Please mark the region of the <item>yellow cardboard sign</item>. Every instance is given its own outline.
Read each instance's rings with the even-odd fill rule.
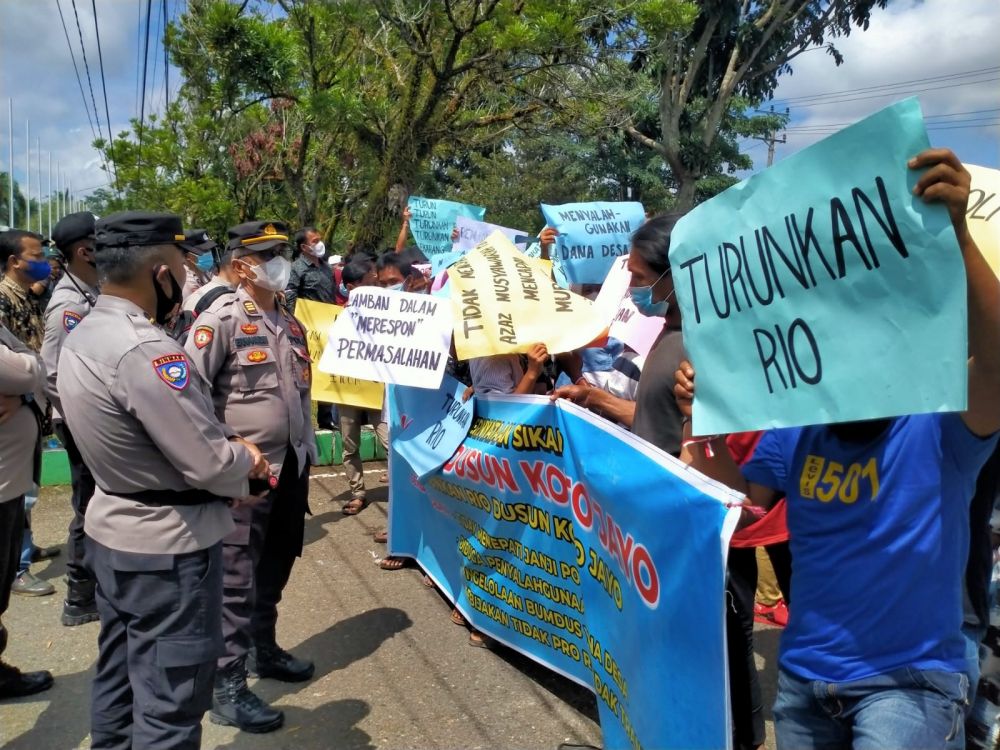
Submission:
[[[1000,275],[1000,170],[993,169],[967,164],[966,167],[972,176],[970,195],[966,215],[970,233],[995,274]]]
[[[296,301],[295,315],[306,328],[306,338],[310,356],[312,360],[311,371],[311,396],[313,400],[326,403],[334,403],[372,409],[381,409],[384,395],[384,384],[345,376],[326,374],[318,369],[318,363],[327,344],[328,331],[343,310],[340,306],[314,301],[300,299]]]
[[[528,351],[533,344],[544,343],[552,354],[570,351],[587,345],[606,331],[607,323],[591,301],[557,286],[538,261],[523,255],[501,232],[495,232],[448,269],[455,323],[454,334],[456,353],[462,359]]]

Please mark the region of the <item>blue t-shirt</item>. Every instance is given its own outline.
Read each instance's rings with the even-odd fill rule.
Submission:
[[[969,544],[969,506],[978,473],[997,441],[974,436],[956,413],[907,416],[893,420],[882,435],[864,444],[841,440],[826,426],[775,430],[764,435],[742,474],[751,482],[786,493],[788,499],[787,516],[793,564],[793,597],[788,625],[782,637],[781,666],[801,678],[843,683],[908,667],[959,672],[964,670],[964,644],[960,630],[962,619],[962,584]]]

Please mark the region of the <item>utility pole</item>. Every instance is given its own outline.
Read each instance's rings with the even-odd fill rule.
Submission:
[[[8,138],[9,142],[8,155],[8,162],[9,172],[8,176],[9,190],[9,212],[8,223],[10,228],[14,228],[14,187],[13,164],[13,140],[12,117],[12,98],[8,98]]]
[[[48,154],[48,213],[48,235],[51,239],[52,233],[52,203],[53,199],[52,184],[52,167],[51,150]]]
[[[26,189],[25,193],[26,209],[26,218],[24,226],[26,230],[30,231],[31,221],[31,208],[30,203],[31,199],[30,184],[30,121],[26,119],[26,127],[25,131],[26,135]]]
[[[768,149],[767,168],[773,165],[776,144],[785,144],[787,140],[784,134],[779,138],[777,136],[777,130],[772,130],[765,136],[756,138],[768,145]],[[774,115],[774,106],[771,104],[769,114]],[[786,106],[785,113],[785,117],[788,118],[790,111]]]
[[[43,234],[43,221],[41,199],[41,163],[40,138],[36,136],[36,171],[37,183],[36,187],[38,222],[38,234]]]

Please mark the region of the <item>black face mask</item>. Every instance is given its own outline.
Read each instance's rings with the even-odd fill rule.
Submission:
[[[849,422],[830,425],[831,431],[840,439],[846,442],[861,443],[867,443],[882,435],[892,420],[884,417],[883,419]]]
[[[171,286],[171,294],[168,296],[164,293],[161,286],[156,277],[159,270],[165,266],[160,266],[152,270],[153,278],[153,286],[156,297],[156,309],[154,319],[158,324],[163,325],[169,321],[172,313],[176,306],[182,302],[183,297],[181,288],[171,272],[167,268]]]

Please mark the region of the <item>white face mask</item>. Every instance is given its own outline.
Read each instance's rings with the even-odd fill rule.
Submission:
[[[317,258],[322,258],[326,254],[326,250],[325,243],[321,240],[310,246],[310,251],[313,256]]]
[[[282,291],[286,288],[290,278],[291,268],[290,262],[283,257],[277,256],[263,264],[251,267],[256,278],[251,282],[260,288],[275,292]]]

